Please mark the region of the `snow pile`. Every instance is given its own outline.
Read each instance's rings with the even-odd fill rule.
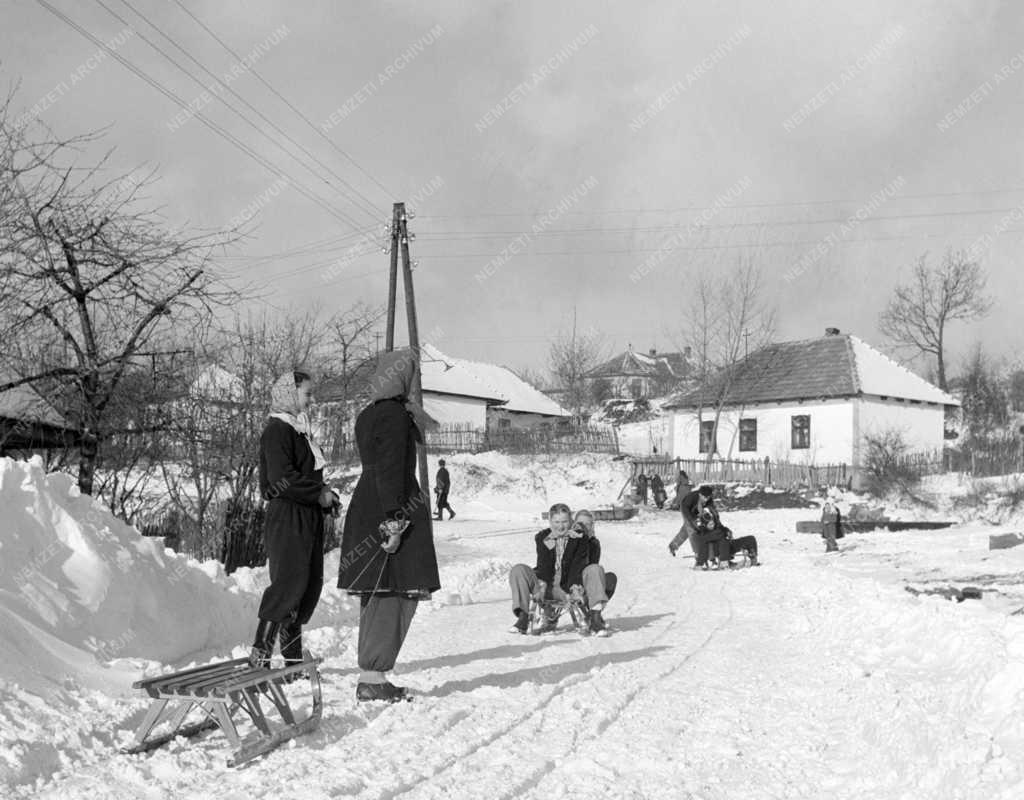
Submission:
[[[142,538],[136,530],[113,517],[103,505],[79,493],[70,475],[45,473],[39,459],[26,462],[4,458],[0,460],[0,635],[0,653],[0,781],[18,782],[35,774],[51,772],[63,758],[62,753],[93,745],[96,732],[111,728],[109,696],[124,696],[145,668],[191,656],[227,651],[250,635],[259,595],[244,591],[215,564],[202,564],[164,549],[160,540]]]
[[[458,454],[444,457],[452,480],[451,503],[460,515],[464,509],[479,518],[513,512],[535,519],[554,502],[566,502],[572,509],[608,507],[617,502],[620,492],[631,474],[630,462],[604,454],[585,453],[570,455],[512,455],[491,451],[478,454]],[[436,459],[431,457],[431,476],[435,474],[437,466]]]

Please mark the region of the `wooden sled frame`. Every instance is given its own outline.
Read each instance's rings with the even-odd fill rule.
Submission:
[[[531,635],[537,635],[547,620],[553,619],[556,623],[563,613],[568,612],[576,631],[582,635],[588,635],[590,631],[589,626],[589,611],[583,601],[570,599],[558,600],[548,596],[544,600],[531,599],[530,622],[527,632]]]
[[[129,754],[146,752],[163,745],[178,736],[190,737],[219,726],[235,750],[227,762],[228,767],[240,766],[274,749],[284,742],[314,730],[319,726],[323,710],[322,696],[318,666],[321,660],[304,651],[302,662],[277,668],[251,667],[246,657],[136,681],[132,687],[145,690],[153,700],[136,732],[134,743],[120,751]],[[301,721],[296,720],[283,687],[303,674],[307,672],[311,684],[313,705],[310,715]],[[233,718],[240,709],[246,714],[258,731],[258,738],[243,743]],[[284,723],[284,727],[273,731],[260,704],[261,695],[274,706]],[[194,707],[206,718],[184,725],[185,720]],[[167,732],[155,736],[150,735],[162,723],[169,723]]]

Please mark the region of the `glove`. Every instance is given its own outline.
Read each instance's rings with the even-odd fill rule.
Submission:
[[[397,551],[401,542],[401,537],[404,531],[409,527],[410,523],[408,519],[391,519],[380,522],[379,531],[383,540],[381,546],[387,553],[392,554]]]
[[[531,596],[534,600],[541,601],[544,599],[547,589],[547,584],[543,581],[538,581]]]
[[[570,586],[570,599],[575,602],[584,602],[584,590],[582,586],[577,584]]]

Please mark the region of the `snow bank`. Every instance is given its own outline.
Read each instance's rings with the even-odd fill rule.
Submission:
[[[499,516],[506,519],[510,511],[535,519],[555,502],[566,502],[572,509],[608,507],[617,502],[620,493],[631,473],[630,463],[605,454],[586,453],[570,455],[512,455],[490,451],[485,453],[444,456],[452,480],[451,503],[459,513],[464,507],[478,518]],[[437,468],[437,458],[432,456],[430,462],[432,478]]]

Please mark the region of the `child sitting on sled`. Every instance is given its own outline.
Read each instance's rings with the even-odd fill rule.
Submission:
[[[706,569],[711,544],[716,544],[718,567],[736,567],[733,558],[737,553],[745,552],[751,566],[759,566],[757,555],[758,547],[756,537],[749,535],[735,538],[732,531],[721,523],[717,510],[712,506],[704,508],[701,512],[696,534],[699,545],[696,567]]]

